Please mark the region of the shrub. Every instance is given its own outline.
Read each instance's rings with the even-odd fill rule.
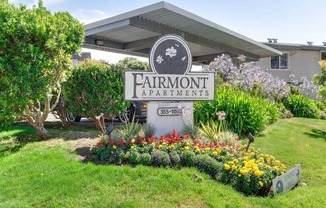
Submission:
[[[183,151],[182,158],[182,162],[185,166],[190,167],[194,166],[195,162],[196,155],[195,154],[193,151],[188,150],[184,152]]]
[[[175,165],[175,166],[179,164],[181,160],[180,157],[180,155],[176,152],[174,151],[170,153],[170,155],[171,165]]]
[[[280,103],[276,103],[276,106],[280,116],[280,118],[289,118],[293,117],[293,114],[286,108],[282,102],[278,102]]]
[[[129,162],[132,164],[140,164],[141,158],[140,152],[139,154],[137,151],[133,151],[130,153]]]
[[[284,104],[286,108],[290,110],[293,115],[297,117],[314,118],[318,118],[320,114],[320,112],[314,101],[301,95],[291,95],[285,100]]]
[[[242,135],[249,132],[254,133],[261,131],[267,124],[273,122],[278,119],[279,115],[278,111],[276,106],[265,99],[258,97],[254,97],[249,94],[236,89],[228,88],[216,88],[216,93],[214,102],[196,102],[194,106],[194,119],[197,124],[201,121],[213,120],[217,121],[218,119],[216,115],[216,112],[223,111],[227,114],[225,119],[228,125],[228,129],[238,134],[238,135]]]
[[[123,100],[123,70],[119,69],[113,65],[110,65],[104,62],[100,61],[88,59],[79,63],[72,71],[66,82],[63,84],[63,93],[65,98],[69,104],[68,109],[75,115],[79,115],[91,119],[100,130],[105,134],[105,126],[104,121],[101,117],[107,118],[109,119],[120,114],[126,108],[127,104]]]
[[[151,163],[151,155],[148,153],[143,153],[142,155],[141,153],[140,162],[141,164],[147,166],[149,166]]]
[[[171,163],[170,158],[168,154],[168,153],[165,152],[160,150],[157,150],[153,152],[151,156],[152,156],[152,164],[155,166],[163,166],[163,167],[167,166]]]
[[[197,155],[195,160],[196,166],[199,170],[213,177],[215,177],[217,176],[221,166],[215,159],[206,154],[202,154],[204,155]]]

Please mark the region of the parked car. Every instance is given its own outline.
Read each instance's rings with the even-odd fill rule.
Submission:
[[[135,121],[142,123],[146,122],[147,118],[147,102],[137,101],[139,102],[132,102],[130,106],[128,107],[126,107],[125,111],[120,115],[112,119],[118,119],[120,122],[125,123],[131,122],[133,118],[134,115],[135,117]],[[80,122],[82,117],[80,116],[75,116],[71,113],[68,113],[67,118],[68,121],[71,122]]]

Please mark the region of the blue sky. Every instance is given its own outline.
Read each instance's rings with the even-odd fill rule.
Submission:
[[[257,41],[262,42],[266,42],[268,38],[277,38],[279,43],[295,43],[306,44],[307,41],[312,41],[314,45],[322,45],[326,40],[326,0],[202,0],[198,1],[188,0],[167,0],[165,1],[181,8],[227,28]],[[67,11],[82,22],[87,23],[113,16],[158,2],[160,0],[43,0],[46,7],[52,11]],[[9,0],[9,2],[17,5],[21,3],[29,5],[37,4],[38,0]]]

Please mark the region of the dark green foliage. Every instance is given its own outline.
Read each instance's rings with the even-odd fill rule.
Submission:
[[[132,151],[130,154],[129,161],[131,164],[140,164],[141,158],[141,154],[136,151]]]
[[[201,121],[205,121],[210,120],[217,121],[216,113],[223,110],[226,114],[226,120],[228,125],[228,129],[240,135],[247,132],[255,133],[263,130],[266,125],[275,121],[279,118],[279,114],[276,106],[263,98],[251,96],[251,95],[242,91],[236,89],[223,87],[225,88],[216,88],[215,101],[211,102],[196,102],[195,105],[194,115],[194,119],[197,124]]]
[[[141,153],[140,164],[147,166],[151,165],[151,155],[148,153],[143,153],[142,155]]]
[[[297,117],[314,118],[318,118],[320,114],[320,112],[314,101],[301,95],[291,95],[285,100],[284,104],[287,109],[290,110],[293,115]]]
[[[93,118],[103,113],[107,119],[120,114],[128,104],[123,101],[123,71],[112,65],[99,61],[88,59],[78,64],[71,73],[66,82],[64,83],[63,90],[64,95],[69,104],[68,108],[73,114],[91,118]]]
[[[195,159],[195,164],[198,169],[203,172],[208,174],[209,175],[213,177],[215,177],[217,176],[219,171],[221,168],[221,164],[219,163],[213,158],[206,154],[202,155],[197,155]]]
[[[140,61],[138,59],[130,57],[128,57],[121,60],[117,63],[117,67],[121,68],[123,70],[148,70],[149,68],[149,67],[148,63]]]
[[[185,166],[190,167],[194,166],[196,157],[195,153],[192,151],[187,150],[189,151],[184,151],[182,155],[182,162]]]
[[[39,7],[34,7],[30,9],[23,5],[17,8],[10,4],[4,3],[0,3],[0,106],[6,110],[1,112],[6,114],[1,116],[6,122],[8,117],[17,116],[22,117],[35,127],[42,138],[48,136],[47,132],[44,130],[43,123],[49,113],[54,106],[50,106],[51,98],[54,100],[60,92],[60,83],[64,78],[64,71],[68,69],[71,63],[71,54],[78,52],[84,39],[84,30],[83,25],[66,12],[58,12],[53,14],[43,6],[40,1]],[[9,123],[13,120],[9,118]]]

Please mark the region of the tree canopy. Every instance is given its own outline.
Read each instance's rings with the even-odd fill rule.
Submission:
[[[0,105],[2,118],[6,117],[9,118],[8,113],[19,116],[27,121],[37,129],[41,137],[45,137],[47,133],[43,126],[43,122],[47,118],[48,114],[54,107],[56,102],[52,106],[50,101],[53,96],[57,98],[60,94],[60,84],[64,77],[64,71],[70,68],[71,62],[71,54],[78,52],[84,39],[84,29],[81,23],[66,12],[58,12],[53,14],[43,6],[42,1],[39,1],[39,6],[29,9],[24,5],[16,6],[6,3],[0,3]]]

